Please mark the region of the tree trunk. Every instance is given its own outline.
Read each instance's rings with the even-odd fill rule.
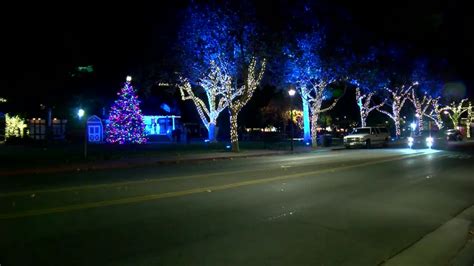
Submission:
[[[319,113],[315,112],[311,114],[311,134],[312,148],[315,149],[316,149],[318,145],[317,144],[317,122],[319,115]]]
[[[423,132],[424,126],[423,115],[420,113],[418,113],[418,131],[420,135],[421,133],[422,130]]]
[[[216,133],[215,131],[216,123],[217,122],[213,121],[209,123],[208,128],[208,138],[209,142],[216,142]]]
[[[441,116],[441,112],[438,112],[436,115],[436,123],[439,131],[440,130],[444,127],[443,121]]]
[[[471,127],[471,122],[469,118],[468,117],[466,124],[466,136],[469,140],[471,137],[471,131],[470,133]]]
[[[307,100],[303,99],[302,98],[303,106],[303,117],[304,135],[304,141],[305,143],[309,143],[313,140],[311,138],[310,123],[309,104]]]
[[[363,110],[361,108],[360,112],[361,122],[361,127],[366,127],[366,122],[367,116]]]
[[[401,135],[400,123],[400,119],[399,114],[394,114],[394,121],[396,132],[396,138],[398,139]]]
[[[451,118],[453,124],[453,128],[456,129],[459,124],[459,121],[460,115],[459,115],[455,113],[454,113]]]
[[[230,111],[230,123],[231,131],[230,133],[231,137],[232,151],[235,152],[239,152],[238,132],[238,125],[237,121],[238,117],[238,113],[233,111]]]

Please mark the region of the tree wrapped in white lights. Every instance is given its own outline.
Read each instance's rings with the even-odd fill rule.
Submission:
[[[385,103],[384,101],[378,104],[374,104],[373,102],[373,98],[376,94],[376,92],[363,93],[361,89],[358,86],[356,89],[356,99],[357,105],[359,108],[361,123],[361,127],[366,127],[366,121],[369,114],[371,112],[374,110],[381,108]]]
[[[311,139],[312,147],[315,148],[317,147],[317,135],[318,121],[320,114],[328,111],[334,108],[337,103],[339,98],[334,99],[330,105],[324,108],[323,107],[323,101],[325,98],[325,94],[328,87],[328,83],[324,81],[320,81],[311,84],[313,85],[309,88],[305,86],[300,88],[300,92],[302,96],[303,103],[307,103],[309,106],[310,115],[311,135]]]
[[[228,103],[226,97],[227,89],[236,70],[235,65],[229,63],[234,59],[235,51],[239,48],[235,46],[236,38],[231,35],[235,22],[236,17],[221,9],[214,9],[208,6],[191,5],[187,10],[178,37],[179,41],[178,44],[180,52],[181,75],[179,87],[182,100],[189,100],[193,102],[197,110],[201,120],[208,131],[208,139],[213,143],[216,139],[216,128],[217,120],[221,112],[227,107]],[[197,93],[202,89],[204,93]]]
[[[384,88],[388,94],[386,101],[386,106],[389,106],[391,110],[387,111],[380,108],[376,109],[386,115],[391,119],[392,119],[395,125],[397,139],[401,134],[401,130],[400,126],[401,118],[400,113],[406,102],[409,98],[411,92],[415,86],[419,84],[416,82],[408,86],[406,85],[399,86],[401,87],[396,87],[392,89],[388,87]]]
[[[438,129],[442,129],[444,127],[444,123],[441,115],[443,111],[439,103],[440,97],[435,97],[437,98],[432,98],[430,104],[431,105],[430,112],[425,112],[424,115],[433,121],[434,121]]]
[[[463,99],[458,103],[457,103],[453,101],[450,105],[446,106],[441,109],[442,110],[444,114],[448,115],[453,125],[453,128],[455,128],[459,125],[460,119],[462,115],[463,114],[468,111],[468,107],[464,105],[466,104],[464,103],[468,100],[467,99]]]
[[[366,127],[368,117],[371,112],[383,106],[386,102],[382,101],[377,103],[374,99],[378,97],[378,92],[387,85],[383,72],[378,69],[380,51],[376,47],[371,47],[368,52],[368,53],[360,57],[353,63],[351,63],[349,68],[351,77],[350,83],[355,86],[355,97],[356,103],[359,109],[360,119],[360,127]]]
[[[255,69],[256,65],[255,52],[263,46],[257,43],[257,37],[256,26],[248,21],[241,20],[236,13],[228,9],[214,8],[208,5],[195,4],[189,8],[178,36],[181,54],[182,74],[187,78],[181,80],[180,90],[183,100],[192,100],[196,106],[201,119],[208,129],[209,135],[209,140],[214,141],[215,137],[214,128],[220,112],[227,107],[230,109],[231,121],[236,122],[230,126],[236,126],[238,113],[251,97],[261,78],[259,74],[264,72],[264,62],[260,71]],[[205,97],[198,97],[191,89],[196,85],[203,88],[205,93]],[[231,139],[234,144],[236,138],[236,132],[231,132]],[[209,73],[206,77],[202,79],[203,73]]]
[[[217,124],[217,119],[222,111],[228,106],[227,92],[231,84],[231,77],[225,74],[217,64],[213,61],[211,61],[211,68],[208,75],[200,80],[198,85],[205,91],[203,99],[202,99],[194,93],[193,88],[188,80],[183,77],[178,85],[183,102],[190,99],[194,104],[197,110],[201,120],[205,126],[208,132],[208,140],[212,142],[216,141],[216,133],[215,129]]]
[[[243,85],[239,87],[230,85],[226,86],[227,90],[227,99],[229,108],[230,118],[230,135],[232,147],[232,152],[239,152],[238,131],[238,115],[242,108],[246,105],[253,95],[254,92],[259,85],[262,79],[265,69],[266,63],[264,59],[259,69],[257,66],[257,58],[252,58],[248,66],[246,73],[246,77]]]
[[[425,93],[422,98],[417,95],[415,89],[412,89],[408,99],[412,102],[415,109],[415,114],[417,121],[417,127],[420,133],[424,128],[423,118],[425,117],[428,110],[431,106],[431,103],[433,99],[428,95]]]
[[[412,91],[409,98],[413,104],[415,111],[418,131],[424,130],[424,116],[434,120],[439,130],[443,127],[443,123],[441,115],[441,109],[439,105],[439,96],[442,90],[444,83],[441,78],[436,75],[437,71],[433,71],[436,64],[430,63],[428,59],[422,57],[414,60],[413,68],[410,79],[418,81],[419,85],[414,89]]]
[[[329,89],[329,85],[335,82],[340,70],[341,65],[337,64],[328,64],[327,60],[321,60],[320,51],[324,42],[324,36],[323,32],[317,31],[301,35],[296,38],[294,45],[290,45],[284,48],[284,53],[287,57],[285,68],[285,80],[297,89],[302,100],[303,108],[303,119],[304,141],[307,143],[311,142],[313,148],[317,148],[317,122],[320,114],[330,110],[336,105],[338,98],[334,99],[328,107],[322,107],[324,101],[329,100],[332,96]]]
[[[466,136],[467,138],[471,138],[471,125],[474,121],[474,112],[473,107],[471,102],[470,101],[467,108],[467,112],[466,129]]]

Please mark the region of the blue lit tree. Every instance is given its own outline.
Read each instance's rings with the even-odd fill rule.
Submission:
[[[395,128],[395,132],[397,139],[401,134],[401,112],[406,103],[409,99],[413,89],[418,85],[418,82],[412,80],[412,78],[407,70],[407,56],[403,50],[396,48],[392,48],[388,47],[386,50],[380,65],[384,66],[384,72],[387,77],[387,84],[383,89],[385,100],[385,105],[377,109],[378,111],[386,115],[394,122]],[[385,107],[390,110],[381,109]]]
[[[237,125],[238,114],[250,99],[261,81],[265,68],[265,59],[259,64],[256,54],[257,48],[257,37],[255,24],[243,22],[233,13],[228,10],[212,9],[208,7],[193,7],[188,10],[187,17],[180,33],[180,41],[183,59],[183,72],[186,78],[182,78],[179,86],[183,100],[189,100],[193,101],[203,122],[207,127],[210,141],[215,141],[214,130],[218,116],[225,108],[229,106],[230,126],[232,148],[235,152],[239,151]],[[199,97],[195,91],[201,88],[204,92],[204,96]]]
[[[374,99],[380,91],[385,87],[387,83],[382,71],[379,70],[377,62],[377,51],[373,47],[370,52],[364,56],[358,59],[356,63],[352,67],[350,83],[356,87],[355,98],[360,114],[360,126],[365,128],[368,115],[375,110],[382,107],[385,103],[385,101],[375,102]]]
[[[332,64],[328,61],[323,59],[321,55],[321,50],[324,44],[324,36],[322,31],[314,31],[310,33],[298,35],[293,45],[289,45],[284,48],[284,53],[287,57],[285,65],[285,80],[296,87],[301,97],[303,105],[303,113],[304,139],[307,143],[311,141],[313,148],[317,147],[317,122],[320,114],[332,109],[336,105],[338,98],[334,99],[327,107],[323,107],[323,102],[330,100],[332,96],[329,85],[335,82],[340,74],[340,70],[336,66],[336,64]]]
[[[215,128],[217,123],[217,119],[222,111],[228,106],[226,85],[229,85],[231,77],[236,72],[235,65],[227,63],[233,61],[233,55],[238,52],[238,47],[235,46],[236,39],[230,34],[235,18],[226,14],[221,10],[204,7],[193,6],[188,9],[179,34],[180,60],[182,64],[182,73],[186,78],[181,78],[179,86],[182,100],[192,100],[203,123],[208,131],[208,138],[211,142],[216,140],[216,133]]]
[[[424,131],[424,117],[427,117],[435,121],[436,124],[439,130],[443,127],[443,122],[441,116],[442,109],[439,106],[439,96],[442,86],[442,82],[432,77],[429,72],[428,59],[417,59],[414,64],[414,68],[412,74],[412,80],[419,84],[411,92],[408,99],[411,101],[415,109],[415,115],[418,132]]]

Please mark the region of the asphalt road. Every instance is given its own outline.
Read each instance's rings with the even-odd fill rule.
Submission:
[[[373,149],[299,154],[157,166],[142,168],[44,175],[7,177],[0,180],[0,265],[280,265],[379,265],[394,258],[474,204],[474,153],[462,151],[442,151],[395,149]]]

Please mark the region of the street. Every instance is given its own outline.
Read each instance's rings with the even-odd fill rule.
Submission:
[[[123,169],[6,177],[0,180],[0,266],[19,265],[378,265],[395,259],[428,235],[474,204],[474,153],[467,151],[451,151],[392,149],[363,149],[305,153],[172,164]],[[451,253],[447,252],[453,247],[442,247],[448,254],[439,253],[439,265],[451,264],[451,258],[464,248],[464,243],[470,236],[462,232],[463,242]]]

